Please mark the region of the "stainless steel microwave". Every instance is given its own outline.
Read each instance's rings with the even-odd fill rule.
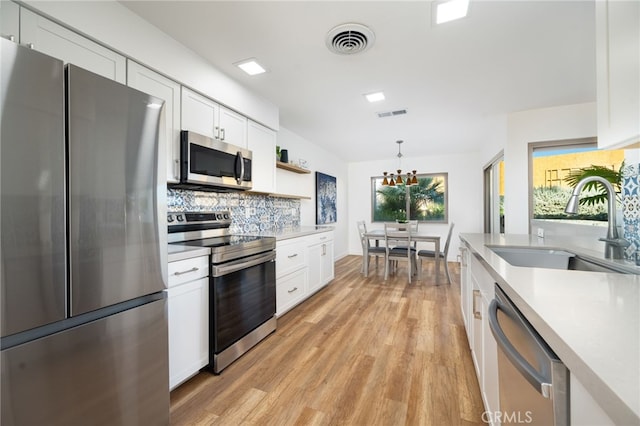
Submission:
[[[181,131],[180,152],[180,184],[170,186],[212,191],[247,190],[252,189],[252,151],[239,147],[189,131]]]

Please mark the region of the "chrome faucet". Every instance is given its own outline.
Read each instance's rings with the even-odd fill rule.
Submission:
[[[605,258],[620,259],[624,258],[624,249],[631,244],[624,239],[619,237],[616,222],[616,194],[614,189],[609,181],[599,176],[592,176],[581,179],[575,187],[565,209],[565,213],[570,214],[576,214],[578,210],[579,200],[579,195],[586,183],[595,181],[600,183],[606,188],[608,201],[608,229],[606,238],[598,239],[605,242]]]

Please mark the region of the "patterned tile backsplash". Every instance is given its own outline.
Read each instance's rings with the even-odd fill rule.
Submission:
[[[168,189],[167,198],[168,212],[201,211],[211,211],[230,210],[232,217],[232,223],[230,229],[231,233],[267,233],[300,227],[300,199],[281,198],[240,192],[221,193],[194,191],[178,189]]]
[[[623,237],[632,244],[631,248],[626,252],[633,254],[634,251],[640,251],[640,164],[632,164],[624,167],[622,171],[622,203],[624,227],[624,233]]]

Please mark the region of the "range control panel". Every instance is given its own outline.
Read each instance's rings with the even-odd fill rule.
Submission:
[[[173,225],[202,224],[207,224],[230,225],[231,221],[231,213],[228,211],[221,211],[217,212],[171,212],[167,214],[167,221],[170,228]]]

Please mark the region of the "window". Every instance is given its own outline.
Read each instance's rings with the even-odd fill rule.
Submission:
[[[504,203],[504,156],[502,151],[484,168],[484,229],[485,233],[505,233]]]
[[[529,144],[531,217],[535,219],[594,224],[607,221],[607,207],[606,198],[597,195],[604,190],[598,187],[583,189],[579,211],[578,215],[567,215],[564,211],[575,183],[571,181],[571,176],[580,176],[586,173],[600,175],[605,174],[618,181],[618,188],[614,182],[614,188],[619,189],[620,170],[624,160],[624,150],[598,150],[595,139],[588,140],[535,143]]]
[[[388,186],[382,186],[383,176],[371,177],[372,191],[372,222],[377,222],[401,220],[417,220],[425,222],[448,223],[448,190],[447,173],[438,173],[436,174],[418,174],[418,184],[409,186],[404,185]]]

